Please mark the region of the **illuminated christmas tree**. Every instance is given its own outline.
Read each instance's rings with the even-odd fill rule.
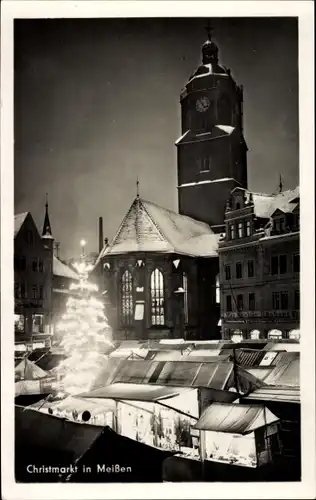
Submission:
[[[112,344],[111,339],[111,329],[105,316],[103,303],[96,298],[98,287],[88,281],[88,273],[93,267],[85,263],[83,257],[80,262],[74,265],[79,275],[79,282],[70,286],[72,295],[67,302],[67,311],[57,326],[57,330],[62,338],[60,346],[68,357],[57,366],[58,377],[61,381],[65,393],[72,394],[88,391],[97,377],[105,361],[104,354]]]

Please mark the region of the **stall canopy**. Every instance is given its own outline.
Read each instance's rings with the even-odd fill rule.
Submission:
[[[23,359],[15,368],[15,379],[18,380],[35,380],[47,377],[47,372],[27,359]]]
[[[278,387],[266,386],[258,389],[254,391],[247,396],[242,399],[249,401],[260,401],[268,403],[273,402],[287,403],[300,404],[300,387]]]
[[[61,412],[70,412],[75,410],[79,413],[86,411],[89,411],[92,416],[109,411],[115,411],[115,403],[113,400],[109,400],[95,399],[91,398],[89,399],[69,396],[65,398],[53,401],[48,401],[42,400],[35,403],[28,407],[29,409],[40,410],[57,410]]]
[[[295,352],[281,352],[275,359],[273,363],[275,367],[267,377],[265,378],[265,382],[267,385],[276,386],[299,387],[300,383],[300,354]]]
[[[211,406],[206,409],[199,420],[194,426],[195,429],[206,431],[214,431],[235,434],[239,434],[243,435],[251,432],[257,429],[279,421],[279,420],[270,410],[263,406],[222,403],[212,403]]]
[[[80,398],[101,398],[119,400],[131,400],[149,402],[154,402],[165,399],[174,397],[182,394],[191,392],[191,390],[186,388],[165,386],[135,384],[115,383],[115,384],[101,388],[85,393],[80,394]]]

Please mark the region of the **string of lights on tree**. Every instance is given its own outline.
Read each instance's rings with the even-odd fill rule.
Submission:
[[[65,393],[72,394],[88,391],[96,379],[104,362],[104,353],[112,343],[110,339],[111,335],[111,329],[104,311],[104,304],[96,298],[98,287],[94,284],[89,282],[89,274],[94,267],[86,262],[84,250],[85,241],[81,240],[82,252],[80,260],[73,265],[79,276],[78,282],[70,285],[71,296],[67,299],[66,312],[57,326],[57,330],[62,339],[60,346],[67,358],[58,365],[57,373],[61,381]]]

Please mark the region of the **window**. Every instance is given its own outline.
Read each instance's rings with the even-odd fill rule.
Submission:
[[[216,294],[215,299],[217,304],[221,303],[220,302],[220,285],[219,274],[216,275],[215,286],[215,290]]]
[[[21,286],[21,298],[27,298],[26,287],[24,283],[22,283]]]
[[[250,221],[246,221],[246,236],[250,236],[251,234],[251,223]]]
[[[300,292],[299,290],[295,290],[294,293],[294,308],[295,310],[299,310],[300,308]]]
[[[274,230],[276,234],[279,234],[284,233],[285,229],[285,219],[284,217],[282,218],[278,218],[274,220]]]
[[[125,325],[131,325],[133,320],[133,279],[131,274],[127,269],[123,274],[121,280],[121,321]]]
[[[238,238],[243,238],[243,224],[244,223],[240,222],[238,224]]]
[[[288,292],[281,292],[281,309],[288,309]]]
[[[39,259],[39,263],[38,266],[39,272],[43,272],[44,268],[43,260],[41,259]]]
[[[24,332],[25,326],[25,319],[24,315],[19,314],[15,314],[14,317],[14,319],[15,331]]]
[[[238,311],[244,310],[243,309],[243,295],[241,294],[239,295],[237,295],[237,307]]]
[[[285,255],[280,255],[279,260],[280,275],[281,274],[286,274],[287,270],[287,256]]]
[[[231,340],[232,342],[237,343],[242,342],[243,338],[243,334],[241,330],[237,329],[235,330],[234,330],[231,336]]]
[[[34,314],[32,317],[32,332],[35,333],[44,333],[43,315],[41,314]]]
[[[14,290],[14,295],[15,299],[17,299],[21,297],[20,283],[19,285],[19,283],[15,283]]]
[[[184,318],[185,324],[188,324],[188,279],[186,273],[183,273],[183,281],[184,299]]]
[[[162,272],[155,268],[151,275],[151,283],[150,281],[151,289],[151,322],[153,326],[164,325],[164,282]]]
[[[240,204],[238,201],[236,204],[236,210],[239,210],[240,208]]]
[[[273,309],[277,310],[280,309],[280,301],[279,292],[273,292],[272,295],[272,305]]]
[[[249,309],[250,311],[254,311],[256,308],[255,297],[255,293],[249,293]]]
[[[33,286],[32,287],[32,299],[37,299],[37,286],[35,285]]]
[[[28,230],[25,235],[26,241],[29,245],[33,245],[34,241],[34,236],[32,231]]]
[[[260,331],[255,329],[250,332],[250,336],[251,340],[256,340],[260,339]]]
[[[242,277],[242,263],[238,262],[237,264],[236,262],[236,277],[237,279],[241,279]]]
[[[232,223],[232,225],[230,225],[230,238],[231,240],[235,239],[235,227]]]
[[[200,172],[206,172],[210,171],[211,163],[211,157],[209,156],[204,156],[199,158],[199,166]]]
[[[227,295],[226,298],[226,310],[227,312],[231,312],[232,310],[232,299],[231,295]]]
[[[225,265],[225,279],[227,280],[231,280],[231,269],[230,265]]]
[[[232,106],[231,101],[228,95],[224,94],[220,97],[218,105],[219,115],[219,122],[223,124],[224,125],[231,125],[232,123]]]
[[[38,263],[37,259],[34,259],[32,263],[32,268],[34,272],[37,272],[38,268]]]
[[[254,277],[254,262],[253,260],[249,260],[248,263],[248,276],[249,278]]]
[[[278,268],[279,270],[278,263],[278,256],[272,256],[271,261],[271,274],[274,275],[278,274]]]
[[[300,255],[298,254],[294,254],[293,257],[293,270],[295,273],[299,273],[300,271]]]
[[[43,299],[44,297],[44,290],[43,286],[40,286],[39,289],[39,299]]]
[[[279,330],[273,329],[268,332],[268,339],[272,339],[277,340],[282,339],[282,332]]]

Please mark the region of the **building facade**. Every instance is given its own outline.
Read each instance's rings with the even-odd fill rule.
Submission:
[[[220,240],[219,249],[221,296],[221,310],[222,338],[235,340],[265,338],[275,339],[299,337],[300,305],[299,193],[298,189],[282,192],[271,196],[253,193],[241,188],[234,188],[227,203],[225,215],[225,233]]]
[[[15,308],[15,335],[16,341],[27,342],[46,333],[48,335],[50,326],[52,303],[52,281],[53,271],[52,267],[53,251],[53,239],[49,233],[45,233],[41,238],[31,214],[27,212],[15,215],[14,242],[14,286]]]
[[[208,223],[216,233],[223,230],[225,207],[226,201],[233,188],[237,186],[247,188],[247,148],[243,134],[243,90],[232,78],[230,70],[219,64],[218,57],[218,47],[210,38],[202,46],[202,63],[192,75],[180,96],[182,123],[181,121],[182,135],[176,142],[178,167],[178,193],[179,213]]]
[[[192,339],[205,338],[219,338],[219,302],[215,284],[218,273],[218,258],[217,254],[218,238],[207,224],[199,222],[144,200],[137,195],[112,242],[105,245],[96,263],[95,274],[100,290],[104,295],[106,303],[106,311],[116,339],[182,338]]]

